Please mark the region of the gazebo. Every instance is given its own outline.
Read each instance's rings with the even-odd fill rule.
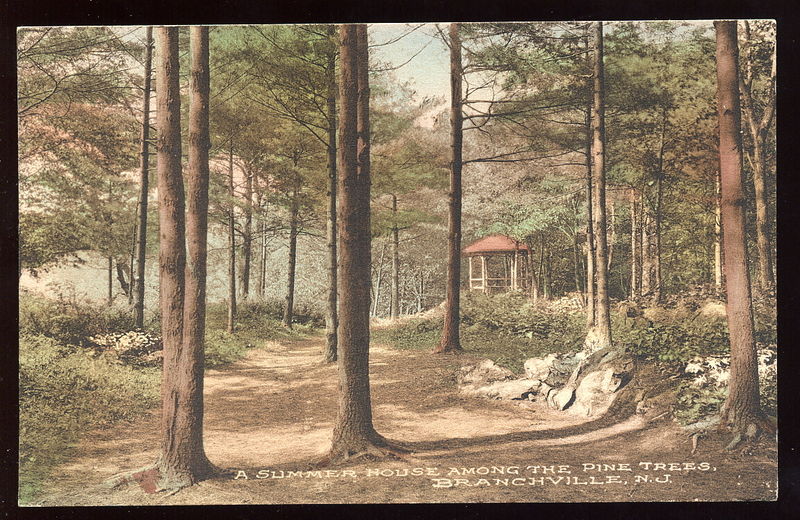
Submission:
[[[477,290],[489,294],[527,288],[528,282],[528,266],[527,257],[530,253],[530,248],[524,244],[502,234],[495,234],[480,239],[464,248],[463,254],[468,257],[469,267],[469,290]],[[479,259],[476,266],[475,258]]]

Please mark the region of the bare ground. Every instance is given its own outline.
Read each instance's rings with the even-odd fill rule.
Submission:
[[[154,463],[158,453],[158,410],[132,423],[86,434],[71,461],[56,468],[47,482],[39,505],[127,505],[328,503],[679,501],[775,500],[778,452],[772,439],[729,453],[722,449],[730,436],[714,431],[701,440],[694,455],[686,433],[667,417],[649,422],[641,416],[589,418],[553,411],[529,401],[492,401],[459,396],[454,374],[471,356],[437,356],[426,352],[394,350],[377,344],[371,350],[371,383],[375,429],[411,451],[402,460],[362,461],[317,471],[312,465],[327,451],[337,407],[336,366],[320,364],[324,339],[317,337],[286,343],[268,342],[239,362],[206,373],[205,435],[207,454],[213,463],[233,471],[232,475],[209,480],[173,495],[147,494],[136,483],[110,490],[102,484],[111,476]],[[608,465],[601,472],[583,464]],[[287,471],[304,472],[289,477]]]

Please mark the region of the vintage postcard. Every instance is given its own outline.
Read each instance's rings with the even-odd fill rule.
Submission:
[[[612,21],[170,26],[29,26],[17,28],[19,219],[19,506],[105,505],[773,501],[778,498],[776,250],[776,24],[773,20]]]

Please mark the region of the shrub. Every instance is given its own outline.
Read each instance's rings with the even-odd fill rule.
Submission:
[[[721,320],[707,320],[681,321],[668,323],[636,321],[633,326],[626,324],[624,319],[615,316],[612,322],[614,343],[635,355],[664,362],[686,362],[697,356],[721,354],[729,352],[729,343],[727,325]]]
[[[73,295],[67,295],[62,292],[54,300],[21,292],[19,310],[19,330],[26,334],[47,336],[64,343],[80,345],[85,343],[88,337],[98,334],[131,330],[134,324],[132,313],[129,308],[110,307],[80,299]]]
[[[19,403],[20,419],[20,502],[26,502],[33,498],[48,467],[64,459],[66,448],[76,441],[80,432],[117,421],[130,419],[158,403],[159,372],[156,368],[138,369],[114,362],[114,358],[62,343],[51,337],[40,335],[21,334],[20,339]]]

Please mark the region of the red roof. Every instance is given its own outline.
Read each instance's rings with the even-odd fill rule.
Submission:
[[[464,248],[463,253],[469,255],[481,253],[502,252],[525,251],[530,251],[529,247],[505,235],[499,234],[495,234],[480,239],[476,241]]]

